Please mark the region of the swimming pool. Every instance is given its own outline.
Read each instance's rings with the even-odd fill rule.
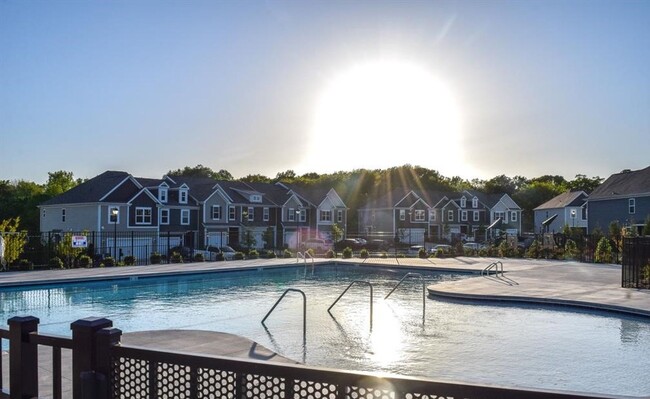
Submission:
[[[565,307],[509,306],[427,299],[424,321],[422,313],[422,282],[408,280],[386,300],[382,299],[408,271],[368,266],[329,265],[312,268],[297,267],[126,280],[0,289],[0,316],[5,320],[16,315],[33,315],[41,319],[40,331],[69,335],[69,322],[89,316],[109,317],[123,332],[175,328],[212,330],[238,334],[258,342],[286,356],[316,366],[391,373],[471,383],[637,396],[648,395],[650,390],[647,374],[650,369],[650,322],[646,319],[607,313],[588,313]],[[307,297],[307,337],[303,348],[302,323],[302,301],[300,295],[288,295],[266,321],[267,329],[259,323],[285,289],[290,287],[303,290]],[[332,310],[333,319],[326,310],[353,280],[370,281],[374,287],[374,321],[370,330],[369,289],[363,286],[353,286]],[[428,284],[455,279],[471,278],[470,275],[417,271],[423,274]]]

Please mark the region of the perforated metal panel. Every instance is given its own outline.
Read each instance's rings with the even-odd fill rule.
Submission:
[[[123,398],[144,399],[149,398],[148,378],[149,370],[148,362],[142,360],[127,358],[118,358],[113,363],[112,375],[111,377],[113,398]]]
[[[347,388],[346,397],[350,399],[396,399],[395,392],[386,390],[371,388],[351,386]]]
[[[300,380],[294,380],[294,398],[303,398],[326,399],[337,399],[338,389],[335,384],[317,382]]]
[[[157,368],[157,394],[159,398],[172,398],[183,399],[190,398],[191,394],[190,389],[190,367],[174,364],[160,363]]]
[[[247,374],[245,378],[244,386],[245,398],[260,399],[281,399],[285,398],[285,380],[281,378],[265,376],[261,375]]]
[[[200,369],[198,375],[198,398],[215,398],[232,399],[236,398],[236,374],[232,372],[212,369]]]

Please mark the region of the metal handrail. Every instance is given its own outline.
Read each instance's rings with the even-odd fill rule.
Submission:
[[[303,298],[303,343],[307,342],[306,341],[306,296],[304,292],[300,289],[288,288],[284,292],[280,298],[276,302],[262,320],[261,322],[266,328],[265,321],[273,311],[285,296],[286,296],[288,292],[297,292],[301,294]]]
[[[314,258],[309,252],[305,251],[304,253],[300,252],[297,252],[296,255],[296,262],[298,263],[300,258],[302,258],[304,260],[305,266],[307,263],[307,258],[308,256],[311,260],[312,264],[314,264]]]
[[[332,304],[327,310],[329,314],[333,317],[331,310],[334,306],[343,296],[354,284],[359,284],[368,285],[370,288],[370,327],[372,330],[373,320],[373,287],[371,283],[366,281],[356,280],[351,282],[348,286],[339,296]]]
[[[495,276],[498,276],[499,272],[499,264],[501,267],[501,275],[505,274],[504,273],[503,268],[503,264],[501,261],[497,261],[492,263],[486,267],[482,270],[481,275],[485,274],[489,276],[489,272],[494,266],[495,272]]]
[[[424,279],[420,273],[416,273],[410,272],[408,273],[407,273],[385,297],[384,299],[387,299],[401,284],[406,278],[411,277],[418,277],[422,282],[422,287],[423,315],[423,324],[425,320],[426,302],[426,284]]]

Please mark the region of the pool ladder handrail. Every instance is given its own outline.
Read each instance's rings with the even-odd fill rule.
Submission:
[[[330,316],[334,317],[331,312],[331,310],[335,305],[354,284],[359,284],[366,285],[370,287],[370,327],[372,330],[373,320],[373,287],[371,283],[367,281],[357,280],[353,280],[348,286],[339,296],[332,304],[327,310]]]
[[[303,343],[307,342],[306,341],[306,295],[301,289],[287,288],[273,306],[268,312],[262,320],[261,323],[266,329],[265,321],[269,316],[275,309],[285,296],[290,292],[297,292],[301,294],[303,299]]]
[[[422,291],[423,311],[423,324],[425,320],[426,304],[426,284],[423,276],[419,273],[410,272],[405,275],[385,297],[384,300],[386,300],[402,283],[406,278],[411,277],[418,277],[422,282]]]
[[[304,259],[305,266],[307,263],[307,258],[308,256],[311,260],[313,266],[314,262],[314,257],[307,251],[303,252],[305,253],[300,252],[296,252],[296,262],[298,263],[302,257],[303,261]]]
[[[495,270],[495,276],[498,277],[499,271],[499,264],[501,267],[501,273],[502,277],[504,274],[503,267],[503,263],[500,261],[495,261],[497,262],[493,262],[486,267],[481,271],[481,275],[485,275],[489,276],[490,272],[490,271],[493,267]]]

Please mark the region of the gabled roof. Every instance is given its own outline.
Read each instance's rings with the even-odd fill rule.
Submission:
[[[48,200],[40,205],[51,205],[100,202],[101,199],[122,182],[130,177],[128,173],[121,171],[107,171],[90,179],[59,195]],[[123,198],[125,203],[129,198]]]
[[[650,195],[650,166],[643,169],[635,171],[625,171],[612,175],[607,179],[590,194],[589,200],[606,199],[623,197],[627,197],[640,194]]]
[[[391,191],[390,191],[383,195],[373,198],[369,199],[364,206],[358,209],[381,209],[392,208],[412,190],[404,189],[396,189]]]
[[[549,209],[564,208],[570,206],[582,206],[584,202],[588,195],[583,191],[570,191],[561,194],[538,206],[533,210],[540,210]]]
[[[329,192],[331,188],[311,187],[307,187],[302,185],[283,182],[279,182],[276,184],[285,187],[289,190],[293,192],[307,202],[316,207],[323,201]]]

